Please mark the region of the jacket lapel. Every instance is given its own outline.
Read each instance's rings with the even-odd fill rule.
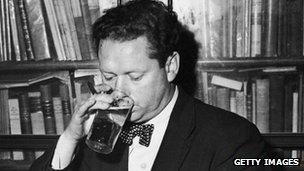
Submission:
[[[153,165],[152,170],[176,170],[180,167],[183,162],[183,160],[187,153],[191,144],[191,136],[195,126],[194,123],[194,104],[193,99],[189,96],[181,89],[179,89],[179,95],[175,105],[172,112],[165,135]]]

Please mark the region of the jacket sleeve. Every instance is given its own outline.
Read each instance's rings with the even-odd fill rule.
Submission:
[[[264,165],[264,159],[269,157],[269,152],[268,154],[269,149],[262,137],[257,128],[253,124],[246,121],[247,122],[241,122],[237,129],[231,131],[229,136],[227,135],[224,141],[220,142],[220,147],[217,151],[215,157],[215,161],[217,161],[212,170],[221,171],[237,171],[241,170],[256,171],[266,171],[274,169],[269,166]],[[235,159],[260,159],[260,163],[258,165],[256,162],[242,165],[235,164]],[[277,168],[274,170],[279,170]]]

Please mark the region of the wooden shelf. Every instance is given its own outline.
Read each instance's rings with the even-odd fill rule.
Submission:
[[[46,149],[50,147],[55,144],[56,140],[57,142],[58,135],[0,135],[0,149]],[[269,133],[267,134],[263,134],[263,137],[265,141],[273,147],[275,148],[292,149],[304,149],[304,133]]]
[[[94,69],[98,68],[98,62],[97,60],[83,61],[54,61],[45,60],[41,61],[32,61],[12,62],[11,61],[5,62],[1,62],[0,65],[0,71],[14,71],[33,70],[66,70],[85,69]]]
[[[55,144],[59,136],[60,135],[0,135],[0,149],[46,149],[50,147]]]
[[[209,69],[233,69],[238,68],[236,69],[249,68],[254,68],[273,67],[294,66],[303,67],[304,65],[304,57],[286,58],[271,57],[267,58],[265,57],[263,58],[229,58],[218,58],[220,59],[212,58],[207,58],[200,61],[198,61],[198,66],[199,68],[204,70]]]
[[[197,62],[199,68],[204,69],[202,70],[209,69],[223,69],[244,68],[250,68],[273,67],[291,66],[304,67],[304,57],[286,58],[271,57],[267,58],[262,58],[218,58],[206,58]],[[9,61],[0,63],[0,71],[37,70],[64,70],[87,69],[94,69],[98,68],[98,60],[80,61],[56,61],[45,60],[41,61],[31,61],[13,62]]]

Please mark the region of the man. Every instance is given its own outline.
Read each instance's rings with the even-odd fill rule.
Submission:
[[[244,119],[232,113],[205,104],[189,96],[179,86],[172,84],[178,72],[180,64],[180,57],[176,47],[179,40],[179,25],[176,15],[165,7],[161,2],[146,0],[139,0],[108,10],[106,14],[95,22],[93,29],[93,36],[98,52],[101,73],[104,83],[127,93],[135,101],[129,121],[133,123],[146,124],[153,124],[154,128],[149,146],[144,146],[139,143],[139,137],[133,138],[133,143],[129,146],[118,139],[113,152],[107,155],[94,152],[85,145],[84,138],[86,131],[84,125],[89,117],[88,111],[96,108],[107,109],[113,100],[110,96],[103,94],[94,95],[80,107],[75,112],[68,127],[60,137],[56,145],[48,151],[32,165],[31,170],[43,170],[62,169],[70,171],[79,170],[83,171],[92,170],[171,170],[243,170],[249,166],[234,166],[234,159],[243,158],[264,158],[264,143],[256,127]],[[251,170],[263,170],[262,166],[247,168]],[[97,91],[101,90],[103,86],[96,86]]]

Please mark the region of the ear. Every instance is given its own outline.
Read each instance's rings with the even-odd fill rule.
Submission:
[[[167,80],[170,82],[172,82],[176,77],[178,73],[180,65],[180,55],[175,50],[172,55],[168,57],[166,63],[165,68],[167,75]]]

